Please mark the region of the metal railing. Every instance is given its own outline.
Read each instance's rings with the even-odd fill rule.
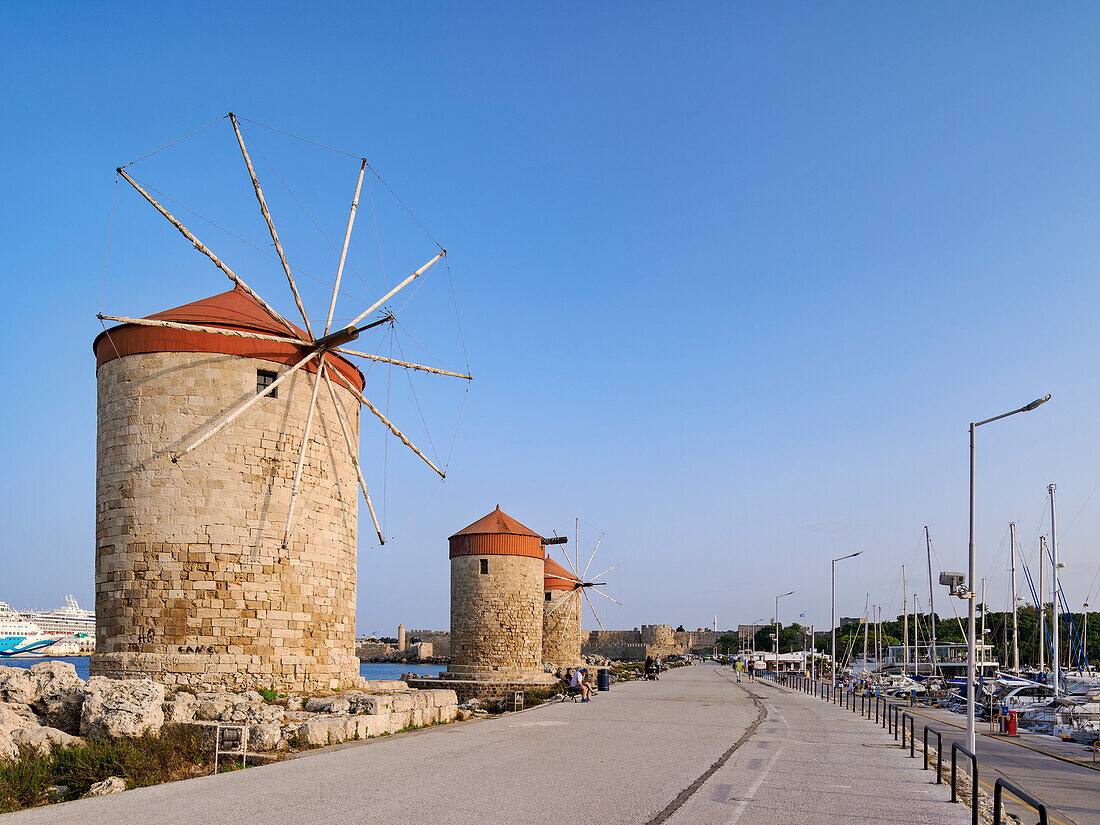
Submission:
[[[1000,825],[1001,820],[1002,794],[1005,789],[1018,799],[1033,807],[1039,813],[1039,825],[1048,825],[1049,821],[1047,806],[1037,799],[1002,777],[998,777],[994,785],[993,820],[993,825]]]
[[[905,720],[908,719],[909,723],[909,730],[910,758],[915,758],[915,720],[913,716],[906,711],[901,714],[901,746],[903,750],[905,746]]]
[[[882,725],[897,740],[900,732],[902,750],[906,744],[906,726],[908,730],[909,758],[915,758],[915,716],[904,709],[905,705],[882,696],[870,697],[829,682],[810,680],[808,692],[843,709],[850,709],[871,719],[870,704],[873,700],[874,721]],[[971,778],[971,825],[979,825],[979,798],[978,761],[975,754],[958,742],[951,742],[951,803],[958,802],[958,755],[960,751],[970,760]],[[1047,805],[1000,776],[994,785],[993,802],[993,825],[1000,825],[1004,791],[1037,810],[1039,816],[1039,825],[1046,825],[1050,822]],[[936,737],[936,784],[943,784],[943,750],[942,733],[924,724],[923,729],[924,770],[929,769],[929,733]],[[858,711],[856,705],[857,694],[859,699]]]
[[[942,736],[940,732],[925,725],[923,732],[924,762],[923,769],[928,770],[928,735],[930,731],[935,734],[937,742],[936,750],[937,754],[936,763],[937,784],[942,784]]]
[[[951,780],[951,803],[957,802],[957,752],[962,751],[971,761],[971,770],[972,798],[971,802],[972,812],[972,825],[979,825],[979,792],[978,767],[976,755],[957,742],[953,742],[951,756],[952,775]]]

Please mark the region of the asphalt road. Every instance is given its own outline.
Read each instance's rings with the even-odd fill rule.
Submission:
[[[735,684],[730,669],[698,666],[666,672],[659,681],[620,684],[588,704],[556,704],[518,713],[328,748],[272,765],[0,816],[0,823],[156,823],[218,823],[278,825],[293,823],[388,823],[508,825],[519,823],[635,823],[639,825],[754,822],[765,823],[969,823],[969,809],[944,802],[946,798],[879,728],[813,698],[766,685]]]

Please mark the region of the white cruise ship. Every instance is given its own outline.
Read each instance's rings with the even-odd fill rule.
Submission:
[[[23,610],[23,616],[38,626],[43,633],[60,637],[62,642],[77,646],[79,652],[89,652],[94,649],[95,633],[95,615],[94,611],[81,608],[73,595],[69,594],[66,598],[66,607],[48,611]]]
[[[27,620],[15,611],[5,602],[0,602],[0,658],[9,656],[38,653],[58,642],[59,635],[44,633],[38,625]]]

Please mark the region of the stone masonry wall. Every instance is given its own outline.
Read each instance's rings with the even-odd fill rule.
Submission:
[[[422,642],[431,643],[433,651],[433,656],[437,658],[448,658],[450,655],[450,631],[417,630],[409,630],[408,635],[409,639],[417,638]]]
[[[544,592],[543,613],[542,663],[563,666],[575,665],[581,662],[581,652],[580,648],[582,597],[578,591],[549,590]],[[545,594],[549,594],[551,598],[545,601]],[[568,600],[569,604],[561,604]]]
[[[673,631],[671,625],[643,625],[641,628],[641,640],[644,644],[655,647],[672,647],[674,644]]]
[[[446,674],[458,679],[484,679],[519,682],[542,679],[542,646],[544,561],[540,558],[503,555],[473,556],[462,555],[451,558],[451,663]],[[488,574],[480,574],[480,563],[484,558],[488,563]]]
[[[328,392],[320,391],[300,487],[290,547],[282,549],[283,529],[314,376],[299,372],[278,388],[278,398],[263,398],[229,427],[174,464],[168,456],[184,440],[256,392],[257,370],[278,371],[278,365],[246,357],[203,353],[151,353],[115,359],[99,367],[96,510],[96,581],[97,651],[91,662],[91,673],[116,677],[149,676],[171,684],[221,683],[233,688],[336,689],[358,678],[355,638],[357,488],[355,470]],[[337,393],[354,432],[358,432],[358,402],[337,384]]]

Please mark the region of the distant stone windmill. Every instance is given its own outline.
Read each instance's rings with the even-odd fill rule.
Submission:
[[[361,162],[323,330],[311,324],[235,116],[229,115],[245,166],[304,329],[290,323],[121,167],[117,173],[235,284],[231,291],[144,318],[99,314],[100,319],[119,323],[96,338],[98,398],[96,601],[97,645],[91,672],[117,676],[147,675],[180,685],[204,682],[289,689],[338,688],[358,678],[358,660],[354,657],[358,486],[362,492],[380,543],[384,540],[359,461],[359,411],[363,406],[441,478],[446,474],[364,395],[364,379],[353,358],[470,381],[471,375],[346,348],[363,332],[395,320],[387,302],[445,258],[441,250],[346,324],[334,325],[333,320],[367,163]]]
[[[603,538],[602,533],[595,545],[583,572],[579,572],[579,552],[574,558],[562,547],[568,570],[547,556],[545,563],[544,585],[545,593],[543,628],[543,661],[565,667],[580,661],[583,603],[587,602],[593,617],[603,631],[603,625],[587,592],[591,590],[621,606],[620,602],[599,589],[607,584],[596,580],[620,566],[615,565],[587,579],[587,575]],[[545,544],[560,544],[565,540],[545,539]]]

